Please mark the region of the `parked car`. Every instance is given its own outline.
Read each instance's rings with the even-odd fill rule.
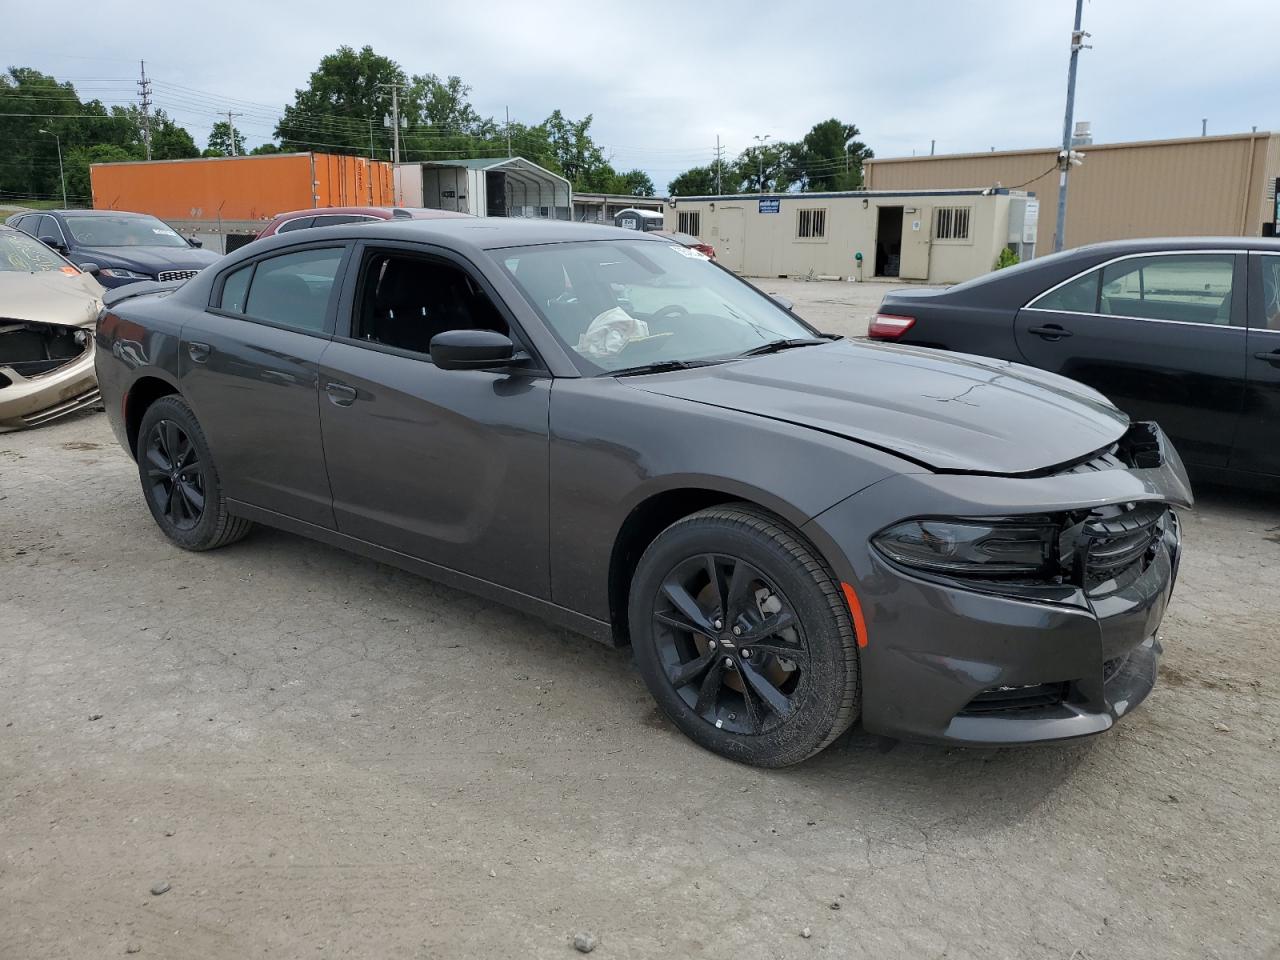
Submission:
[[[686,233],[657,230],[649,232],[653,235],[664,238],[690,248],[697,250],[709,259],[714,260],[716,256],[714,247],[710,244],[704,242],[695,236]]]
[[[324,227],[355,223],[366,223],[380,220],[401,219],[435,219],[470,218],[470,214],[458,212],[423,208],[380,207],[368,206],[349,206],[345,207],[313,208],[286,212],[276,215],[259,233],[255,239],[312,227]]]
[[[108,210],[53,210],[18,214],[8,218],[7,223],[38,239],[76,263],[82,269],[95,275],[102,286],[110,288],[144,280],[172,281],[188,279],[218,259],[218,254],[200,249],[200,241],[186,239],[162,221],[150,215]]]
[[[93,329],[101,304],[102,287],[90,276],[42,243],[11,227],[0,225],[0,431],[40,425],[64,415],[99,403],[93,356]]]
[[[98,372],[117,440],[136,458],[143,496],[158,526],[178,547],[201,551],[237,541],[259,522],[315,538],[523,609],[609,643],[630,643],[647,687],[676,725],[703,746],[739,761],[775,766],[796,762],[827,746],[859,716],[873,733],[957,743],[1023,743],[1100,733],[1139,704],[1155,684],[1159,630],[1179,560],[1178,508],[1192,504],[1179,456],[1155,425],[1132,422],[1092,389],[1018,364],[824,336],[735,276],[654,236],[599,226],[518,218],[346,225],[255,242],[170,294],[112,291],[98,327]]]
[[[1175,443],[1194,477],[1273,488],[1280,471],[1280,240],[1236,237],[1132,240],[1091,245],[1023,263],[944,290],[908,289],[887,294],[868,332],[872,338],[948,349],[1025,363],[1081,381],[1102,392],[1135,420],[1156,420]]]

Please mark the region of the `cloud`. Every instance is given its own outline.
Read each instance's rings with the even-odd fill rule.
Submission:
[[[912,0],[876,5],[823,0],[787,7],[751,1],[733,7],[660,1],[643,5],[555,0],[468,5],[385,2],[363,16],[332,0],[267,4],[234,0],[203,8],[139,0],[129,7],[128,30],[102,30],[98,18],[65,18],[51,31],[45,10],[28,4],[6,12],[5,62],[86,80],[76,86],[111,103],[130,99],[140,57],[155,78],[187,89],[157,85],[156,100],[202,140],[220,110],[238,110],[250,145],[270,138],[273,113],[292,98],[322,56],[341,44],[371,45],[413,73],[459,74],[473,89],[473,101],[484,114],[537,123],[557,107],[572,117],[594,114],[593,131],[619,168],[644,167],[661,187],[681,169],[710,161],[717,134],[733,156],[760,134],[794,140],[827,116],[854,122],[880,157],[928,151],[931,138],[941,153],[1053,144],[1061,135],[1072,6],[1069,0],[991,0],[983,3]],[[1095,48],[1081,54],[1076,117],[1092,121],[1099,141],[1195,135],[1206,116],[1212,133],[1279,126],[1272,96],[1275,36],[1280,35],[1280,4],[1230,0],[1200,5],[1181,0],[1130,0],[1124,3],[1087,2],[1083,19]]]

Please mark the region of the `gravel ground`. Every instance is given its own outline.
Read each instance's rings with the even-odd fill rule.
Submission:
[[[615,651],[384,566],[268,529],[226,550],[195,556],[168,546],[145,513],[131,460],[114,444],[103,416],[92,413],[0,439],[0,958],[279,957],[573,957],[575,934],[591,933],[599,958],[1208,958],[1280,957],[1280,863],[1276,563],[1280,558],[1280,501],[1207,490],[1187,522],[1182,579],[1165,623],[1162,680],[1144,707],[1103,738],[1062,746],[996,751],[882,745],[856,730],[810,763],[772,773],[727,763],[694,747],[657,713],[623,649]],[[766,282],[827,329],[855,330],[887,286]]]

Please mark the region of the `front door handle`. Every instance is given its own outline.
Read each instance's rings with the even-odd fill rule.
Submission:
[[[332,403],[339,406],[351,406],[357,398],[357,390],[346,384],[334,381],[329,381],[325,388],[327,396]]]
[[[208,343],[195,342],[188,342],[187,348],[188,353],[192,361],[198,363],[205,363],[207,360],[211,351],[211,347]]]
[[[1072,336],[1071,332],[1054,323],[1049,325],[1029,328],[1028,332],[1047,340],[1054,340],[1054,341]]]
[[[1254,353],[1254,358],[1265,361],[1275,365],[1280,365],[1280,350],[1268,352],[1258,352]]]

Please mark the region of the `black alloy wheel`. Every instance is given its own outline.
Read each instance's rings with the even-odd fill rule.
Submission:
[[[151,488],[152,500],[177,531],[191,531],[199,524],[205,509],[205,485],[202,464],[197,450],[191,439],[178,423],[168,419],[160,420],[153,425],[147,436],[144,469]]]
[[[781,519],[750,504],[729,504],[702,510],[675,522],[655,538],[641,557],[633,577],[628,604],[628,622],[636,663],[650,692],[666,715],[692,740],[725,757],[761,766],[780,767],[800,761],[826,747],[853,723],[859,711],[860,667],[854,626],[840,586],[812,545]]]
[[[748,735],[759,735],[789,719],[797,711],[793,698],[807,679],[811,659],[799,619],[783,594],[760,570],[742,558],[710,553],[695,556],[678,564],[663,581],[660,600],[654,611],[654,638],[669,682],[694,713],[717,728]]]

